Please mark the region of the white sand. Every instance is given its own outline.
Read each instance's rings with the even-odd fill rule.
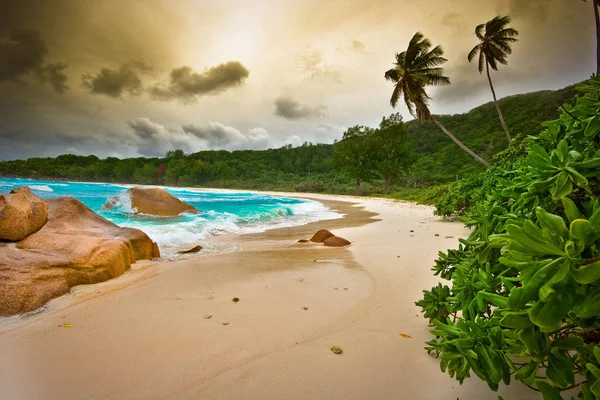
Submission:
[[[244,248],[241,252],[212,256],[198,256],[171,263],[138,264],[132,272],[107,283],[75,288],[74,293],[49,303],[48,310],[34,316],[4,321],[0,330],[0,399],[452,399],[496,399],[499,393],[506,399],[538,398],[536,393],[522,386],[502,388],[497,395],[475,376],[462,386],[439,370],[439,361],[425,354],[423,343],[431,338],[428,327],[413,302],[421,298],[421,291],[438,283],[430,269],[438,251],[457,246],[458,238],[469,234],[459,222],[445,222],[433,216],[431,208],[385,200],[318,195],[303,196],[322,200],[349,215],[346,220],[328,221],[252,235],[220,237],[214,240],[234,243]],[[330,227],[334,233],[353,241],[348,249],[334,249],[312,244],[299,244],[295,241],[323,227]],[[373,215],[338,201],[352,201],[377,214],[378,222],[363,224]],[[329,350],[335,344],[345,352],[337,356]],[[58,327],[68,322],[72,328]],[[240,297],[237,304],[230,299]]]

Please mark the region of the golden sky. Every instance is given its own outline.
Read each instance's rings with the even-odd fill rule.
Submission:
[[[477,41],[473,33],[475,26],[499,15],[510,15],[520,36],[507,65],[492,75],[499,96],[544,89],[556,89],[587,78],[595,69],[594,19],[590,3],[574,0],[279,0],[229,1],[171,0],[0,0],[0,159],[55,155],[65,153],[105,156],[158,156],[177,147],[189,153],[205,149],[259,149],[309,141],[331,143],[348,127],[358,124],[376,126],[382,117],[395,111],[388,105],[392,87],[382,76],[393,63],[395,53],[403,51],[416,30],[443,47],[449,61],[444,67],[453,84],[447,87],[431,89],[433,113],[462,113],[491,99],[486,80],[465,57]],[[396,109],[409,119],[407,109],[401,104]]]

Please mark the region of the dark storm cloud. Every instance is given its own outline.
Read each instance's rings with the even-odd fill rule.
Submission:
[[[233,61],[215,66],[206,70],[202,73],[195,72],[189,67],[185,66],[172,70],[168,84],[156,86],[149,91],[153,98],[160,100],[178,99],[186,101],[194,100],[198,96],[216,94],[233,87],[240,86],[249,75],[249,70],[239,62]]]
[[[550,9],[558,5],[555,4],[556,0],[510,0],[508,7],[508,14],[515,18],[524,17],[530,19],[534,19],[540,22],[546,22],[548,18]]]
[[[64,93],[68,88],[67,84],[68,78],[64,71],[68,66],[66,63],[59,62],[47,64],[38,71],[38,75],[43,82],[49,82],[57,92]]]
[[[321,105],[319,106],[311,107],[306,105],[302,105],[300,102],[293,98],[288,96],[281,96],[275,100],[275,115],[288,119],[293,120],[325,115],[326,107]]]
[[[0,41],[0,81],[10,81],[21,82],[28,77],[34,77],[42,83],[47,82],[51,84],[57,92],[62,93],[69,88],[66,83],[68,79],[64,71],[67,67],[67,64],[61,62],[55,63],[43,64],[48,53],[48,49],[45,44],[39,32],[30,30],[18,30],[14,29],[10,33],[7,40]]]
[[[120,69],[116,70],[103,67],[97,75],[85,74],[82,77],[83,84],[93,93],[106,95],[111,97],[120,98],[126,92],[132,95],[139,95],[142,93],[143,85],[138,72],[146,72],[152,69],[140,61],[123,65]]]

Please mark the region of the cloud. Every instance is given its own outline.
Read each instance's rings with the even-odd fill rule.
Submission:
[[[339,47],[338,50],[341,53],[352,53],[366,55],[372,55],[372,53],[371,53],[366,50],[366,46],[365,43],[355,39],[347,46]]]
[[[529,18],[533,17],[540,22],[547,22],[549,15],[549,9],[554,6],[547,0],[510,0],[508,6],[508,14],[516,18],[520,18],[522,17]]]
[[[264,149],[276,146],[276,142],[271,137],[268,131],[262,127],[252,128],[245,133],[241,132],[235,128],[216,122],[210,122],[201,126],[189,124],[182,127],[184,132],[191,134],[204,142],[205,148],[212,149]]]
[[[67,68],[67,64],[61,62],[52,64],[44,64],[45,57],[47,56],[48,50],[39,32],[30,30],[19,30],[15,29],[10,32],[8,40],[0,41],[0,81],[9,81],[22,82],[23,77],[34,76],[42,83],[49,82],[57,92],[62,93],[68,89],[67,82],[68,78],[63,71]]]
[[[314,117],[324,116],[326,111],[326,107],[322,105],[311,107],[306,105],[302,105],[300,102],[289,96],[280,96],[275,101],[275,110],[274,114],[281,117],[291,120]]]
[[[240,86],[249,75],[249,70],[237,61],[232,61],[215,66],[206,70],[202,73],[195,72],[189,67],[185,66],[172,70],[169,83],[153,87],[150,91],[153,98],[160,100],[180,99],[186,101],[190,101],[195,100],[197,96],[217,94],[233,87]]]
[[[146,156],[162,156],[169,150],[181,149],[187,153],[197,151],[204,148],[204,143],[196,137],[184,131],[179,131],[175,129],[170,129],[162,125],[147,118],[143,117],[128,122],[127,124],[132,130],[134,134],[133,139],[130,145],[136,147],[139,153]]]
[[[148,72],[152,68],[141,62],[126,63],[117,70],[106,68],[102,68],[97,75],[85,74],[82,75],[82,84],[89,89],[92,93],[101,94],[116,98],[121,98],[123,93],[127,92],[131,95],[140,95],[143,88],[142,82],[137,72]]]
[[[58,62],[47,64],[38,70],[38,75],[42,82],[49,82],[58,93],[63,93],[69,89],[67,84],[68,78],[64,71],[68,66],[66,63]]]
[[[297,66],[303,74],[308,80],[320,82],[329,81],[340,83],[342,82],[340,72],[327,63],[324,58],[322,53],[318,51],[314,51],[300,57],[297,62]]]

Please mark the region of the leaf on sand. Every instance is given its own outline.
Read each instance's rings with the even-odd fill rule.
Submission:
[[[343,350],[338,346],[333,346],[332,345],[331,350],[333,353],[338,355],[343,353]]]
[[[408,335],[409,334],[400,333],[399,336],[403,338],[412,339],[412,336]]]
[[[67,328],[71,328],[74,326],[70,323],[65,323],[60,325],[57,327]]]

